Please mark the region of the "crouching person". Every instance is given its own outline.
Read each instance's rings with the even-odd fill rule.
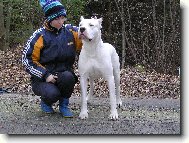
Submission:
[[[75,56],[76,50],[80,49],[82,45],[77,35],[77,28],[70,25],[64,25],[66,18],[66,11],[63,5],[57,0],[41,0],[40,3],[45,14],[46,21],[45,19],[43,26],[39,29],[35,31],[28,41],[23,51],[22,56],[22,62],[26,70],[31,76],[31,83],[33,92],[41,98],[40,106],[42,111],[46,113],[54,113],[54,109],[52,108],[52,104],[59,101],[59,110],[61,114],[65,117],[73,117],[73,114],[69,108],[69,99],[74,89],[74,86],[78,79],[73,70],[73,65],[75,61]]]

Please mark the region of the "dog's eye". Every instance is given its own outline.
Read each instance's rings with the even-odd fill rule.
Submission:
[[[89,26],[95,26],[93,24],[89,24]]]

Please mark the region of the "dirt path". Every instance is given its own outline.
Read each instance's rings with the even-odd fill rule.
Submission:
[[[74,119],[65,119],[59,114],[57,105],[54,106],[56,113],[52,115],[47,115],[41,112],[39,105],[39,97],[35,96],[28,95],[8,94],[0,94],[0,133],[15,134],[180,134],[180,99],[143,99],[123,98],[123,107],[118,110],[120,118],[118,121],[112,121],[108,119],[109,113],[109,98],[95,98],[90,102],[88,106],[89,110],[89,118],[86,120],[80,120],[78,117],[80,110],[80,97],[72,97],[71,100],[70,106],[74,114]]]

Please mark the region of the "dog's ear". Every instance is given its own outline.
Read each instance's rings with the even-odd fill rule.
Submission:
[[[102,27],[102,23],[103,19],[101,18],[98,19],[100,26],[101,29]]]
[[[97,19],[97,17],[95,16],[91,16],[91,19]]]
[[[80,20],[81,22],[84,18],[82,15],[80,18]]]

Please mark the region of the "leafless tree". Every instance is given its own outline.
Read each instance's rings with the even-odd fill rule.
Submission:
[[[0,50],[4,50],[5,42],[5,33],[6,33],[4,25],[4,20],[3,7],[4,9],[3,3],[4,2],[0,1],[0,18],[1,16],[0,21]]]

